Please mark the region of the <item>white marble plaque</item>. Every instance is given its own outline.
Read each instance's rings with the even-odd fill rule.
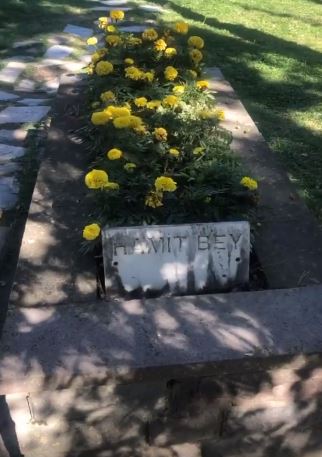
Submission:
[[[247,284],[249,277],[250,229],[248,222],[223,222],[217,223],[132,227],[106,228],[102,231],[106,289],[108,293],[131,296],[135,297],[145,295],[150,296],[163,294],[182,295],[205,293],[223,290],[228,290],[235,286]]]

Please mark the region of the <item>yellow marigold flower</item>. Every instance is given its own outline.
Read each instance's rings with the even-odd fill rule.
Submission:
[[[196,87],[201,90],[204,90],[209,88],[209,82],[205,80],[200,80],[196,82]]]
[[[99,112],[94,112],[91,117],[91,122],[95,125],[103,125],[107,123],[110,119],[111,118],[110,114],[104,111],[97,111]]]
[[[99,17],[98,22],[99,20],[99,28],[101,28],[101,29],[107,26],[109,20],[108,17]]]
[[[109,45],[114,47],[120,45],[122,42],[122,40],[120,36],[118,35],[112,34],[114,35],[107,35],[105,39],[106,43]]]
[[[176,48],[170,47],[165,50],[164,55],[167,58],[172,58],[176,56],[177,55],[177,51]]]
[[[119,10],[112,10],[111,12],[110,10],[110,15],[111,19],[115,20],[115,21],[119,20],[123,20],[125,15],[123,11]]]
[[[198,75],[196,71],[192,70],[188,70],[188,74],[192,79],[196,79]]]
[[[128,116],[122,116],[118,117],[113,120],[113,124],[115,127],[120,129],[125,128],[135,128],[133,129],[140,127],[142,124],[142,120],[140,117],[131,115],[126,115]]]
[[[141,127],[143,122],[141,118],[138,116],[131,115],[130,118],[130,127],[134,129],[137,129]]]
[[[158,34],[156,30],[152,28],[147,28],[142,34],[143,41],[144,40],[149,41],[153,41],[157,40],[158,36]]]
[[[144,97],[137,97],[139,98],[135,98],[134,103],[137,107],[142,107],[146,106],[147,102],[147,99]]]
[[[100,189],[104,187],[105,187],[108,182],[108,177],[107,173],[103,170],[98,170],[94,169],[85,175],[85,183],[88,188],[93,189]]]
[[[87,45],[91,46],[96,45],[98,41],[96,37],[93,36],[93,37],[88,38],[87,41]]]
[[[176,157],[178,157],[180,155],[180,151],[176,148],[170,148],[169,151],[170,154]]]
[[[245,187],[252,191],[257,189],[258,188],[258,184],[257,181],[249,177],[246,176],[241,179],[240,184]]]
[[[113,73],[114,68],[112,63],[107,61],[101,61],[97,63],[95,69],[96,73],[100,76],[104,76],[110,74],[112,71]]]
[[[89,241],[96,239],[100,234],[100,232],[101,230],[99,225],[95,223],[91,224],[84,227],[83,232],[83,238]]]
[[[215,112],[214,110],[215,115],[219,121],[223,121],[225,118],[225,114],[224,110],[220,109],[215,109]]]
[[[107,91],[103,92],[100,96],[100,98],[103,102],[107,102],[110,101],[115,100],[115,94],[111,91]]]
[[[104,187],[104,189],[111,190],[118,190],[120,186],[119,185],[118,183],[114,182],[108,182]]]
[[[166,141],[167,139],[167,130],[161,127],[157,128],[155,128],[153,133],[154,133],[155,138],[159,141]]]
[[[147,129],[145,125],[139,125],[138,127],[134,127],[134,129],[132,130],[136,131],[134,132],[140,135],[145,135],[147,133]]]
[[[138,80],[142,78],[143,72],[139,69],[138,68],[133,66],[130,66],[125,69],[125,76],[130,79],[134,80]]]
[[[133,46],[137,46],[142,44],[142,39],[138,37],[136,37],[130,36],[128,39],[127,43]]]
[[[155,187],[157,191],[161,191],[172,192],[176,190],[177,188],[177,184],[173,179],[169,177],[162,176],[155,179]]]
[[[185,90],[185,86],[183,85],[177,85],[172,88],[172,92],[177,95],[179,95],[183,94]]]
[[[111,24],[106,27],[106,31],[112,33],[117,32],[117,27],[115,27],[115,26]]]
[[[145,205],[150,207],[155,208],[163,206],[162,197],[163,199],[163,193],[160,191],[152,191],[150,192],[149,192],[145,199]]]
[[[186,22],[180,21],[175,24],[175,29],[177,33],[183,34],[187,34],[188,30],[189,30],[189,26]]]
[[[134,60],[131,58],[125,58],[124,61],[125,64],[128,65],[132,65],[134,64]]]
[[[113,119],[118,118],[116,117],[129,116],[131,113],[131,111],[129,107],[125,106],[122,106],[124,107],[110,105],[104,110],[109,113]]]
[[[114,127],[119,129],[126,128],[130,127],[130,116],[122,116],[120,117],[116,117],[113,121],[113,123]]]
[[[107,156],[109,160],[117,160],[121,158],[123,154],[123,153],[120,149],[114,148],[112,149],[111,149],[107,152]]]
[[[138,166],[135,163],[129,162],[127,163],[122,167],[127,171],[132,171]]]
[[[164,71],[164,75],[166,80],[172,81],[176,79],[178,75],[178,71],[172,66],[167,66]]]
[[[149,71],[147,72],[143,73],[141,79],[143,79],[151,83],[152,82],[153,82],[155,75],[154,71]]]
[[[190,56],[194,63],[196,64],[200,63],[203,58],[203,56],[202,52],[197,49],[192,49],[189,53]]]
[[[158,109],[161,105],[161,100],[152,100],[148,102],[146,106],[149,109]]]
[[[165,97],[164,98],[162,101],[163,106],[168,107],[175,107],[178,103],[178,98],[174,95],[169,95]]]
[[[193,150],[193,154],[196,155],[200,155],[204,153],[205,149],[206,148],[202,147],[198,146],[200,147],[195,147]]]
[[[190,36],[188,40],[188,45],[192,47],[194,47],[198,49],[202,49],[204,46],[204,41],[201,37],[197,36]]]
[[[93,63],[97,63],[100,59],[101,57],[99,53],[98,52],[94,52],[91,57],[91,60]]]
[[[154,49],[159,52],[164,51],[167,47],[167,43],[162,39],[158,39],[158,40],[154,42]]]

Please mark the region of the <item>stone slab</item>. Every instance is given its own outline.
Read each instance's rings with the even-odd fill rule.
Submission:
[[[0,90],[0,101],[6,101],[15,100],[19,98],[19,96],[17,95],[6,91]]]
[[[320,353],[322,349],[322,285],[303,288],[197,296],[125,301],[114,303],[91,303],[50,307],[11,310],[6,321],[0,353],[0,393],[25,392],[63,387],[75,382],[79,385],[103,383],[113,379],[119,382],[145,378],[157,379],[216,374],[256,370],[260,361],[271,363],[277,355],[290,357],[299,353],[306,354]]]
[[[54,45],[47,49],[46,53],[45,54],[45,58],[52,59],[63,59],[67,57],[72,53],[73,49],[72,47],[56,44],[58,45]]]
[[[14,160],[21,157],[25,154],[26,151],[24,147],[4,144],[0,144],[0,163],[4,163],[11,160]]]
[[[114,294],[126,296],[157,295],[163,294],[182,295],[228,290],[234,287],[244,285],[249,281],[250,228],[248,222],[223,222],[221,223],[193,224],[135,227],[105,228],[102,233],[105,274],[105,285],[108,294]]]
[[[146,25],[130,25],[128,26],[120,26],[118,27],[120,31],[130,33],[140,33],[147,29]]]
[[[235,91],[218,68],[214,67],[206,70],[209,76],[210,88],[215,94],[216,99],[225,112],[225,119],[220,125],[232,134],[231,148],[235,154],[239,155],[246,166],[251,172],[253,176],[259,180],[257,217],[259,224],[255,233],[255,250],[268,282],[269,287],[273,288],[294,287],[322,283],[322,231],[314,217],[298,194],[296,187],[290,181],[286,172],[266,143],[258,128],[239,99]]]
[[[8,107],[1,111],[0,112],[0,124],[16,123],[37,122],[47,115],[50,110],[50,106],[32,106],[24,107],[17,106],[13,107]]]
[[[0,178],[4,176],[10,176],[16,173],[17,170],[18,172],[19,166],[16,162],[14,162],[1,163],[1,161],[0,160]]]
[[[10,177],[0,177],[0,209],[4,210],[8,210],[13,208],[16,204],[18,200],[18,194],[17,196],[18,189],[9,181]]]
[[[21,92],[34,92],[36,84],[34,80],[28,79],[23,79],[15,86],[15,90]]]
[[[164,12],[164,10],[161,6],[157,5],[149,4],[142,4],[138,6],[138,8],[146,12],[155,12],[157,13]]]
[[[51,101],[49,99],[39,98],[23,98],[19,100],[16,102],[23,105],[31,106],[36,105],[43,105]],[[1,132],[0,134],[0,139],[1,137]]]
[[[79,36],[79,37],[83,38],[87,38],[93,35],[93,29],[88,28],[74,25],[70,24],[69,24],[64,28],[63,32],[66,33],[68,33]]]
[[[101,3],[107,6],[112,6],[116,7],[127,4],[130,2],[127,0],[100,0],[100,4]]]
[[[25,140],[28,134],[27,130],[23,129],[0,129],[0,141],[3,142],[21,142]]]
[[[7,64],[5,68],[0,71],[0,82],[3,83],[10,84],[14,84],[15,82],[18,77],[26,67],[26,63],[16,61],[12,61]]]

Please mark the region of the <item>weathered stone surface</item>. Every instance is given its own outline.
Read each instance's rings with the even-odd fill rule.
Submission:
[[[15,162],[1,163],[1,160],[0,162],[0,178],[3,176],[10,176],[14,174],[19,168],[19,165]]]
[[[88,28],[74,25],[70,24],[69,24],[65,27],[64,32],[64,33],[68,33],[79,36],[83,38],[87,38],[90,37],[93,33],[93,29]]]
[[[322,349],[322,304],[321,300],[322,286],[288,290],[249,292],[186,297],[164,298],[143,301],[135,300],[106,304],[89,302],[85,304],[12,310],[6,321],[0,355],[0,393],[31,391],[67,386],[73,380],[81,385],[101,383],[113,378],[121,381],[148,378],[160,379],[221,373],[256,369],[259,363],[272,363],[273,357],[297,355],[299,351],[305,354],[319,353]],[[53,263],[51,273],[47,275],[48,291],[47,303],[50,303],[53,285],[49,283],[57,274]],[[34,233],[39,247],[46,253],[47,248],[42,239],[38,242],[43,226],[38,226]],[[33,284],[20,284],[20,293],[32,288]],[[35,246],[35,239],[30,239],[30,253]],[[44,263],[46,257],[42,256],[38,259]],[[37,275],[40,265],[35,265]],[[39,281],[36,275],[34,281]]]
[[[173,295],[180,295],[225,290],[238,285],[243,285],[248,282],[249,270],[250,230],[248,222],[224,222],[222,223],[139,227],[133,228],[108,228],[103,230],[103,247],[105,271],[105,284],[108,292],[122,295],[137,296],[143,294],[158,294],[169,293]]]
[[[0,90],[0,101],[4,101],[15,100],[19,98],[17,95],[6,91]]]
[[[220,125],[232,133],[232,140],[231,149],[241,157],[247,167],[251,170],[254,177],[259,179],[258,220],[259,224],[255,234],[255,250],[268,282],[269,287],[275,288],[292,287],[322,283],[322,232],[312,214],[299,196],[295,187],[290,181],[285,171],[275,156],[268,147],[262,135],[242,104],[231,86],[224,78],[219,69],[215,67],[208,70],[211,90],[215,91],[216,99],[225,112],[225,119]]]
[[[49,102],[50,101],[49,99],[39,98],[24,98],[22,99],[17,101],[17,103],[24,105],[30,106],[37,105],[43,105]],[[1,130],[0,132],[0,139],[1,137]]]
[[[13,208],[17,202],[18,198],[18,187],[15,181],[14,182],[14,178],[10,177],[9,177],[4,176],[0,177],[0,209],[7,210]]]
[[[14,106],[6,108],[0,112],[0,124],[15,123],[37,122],[41,120],[50,110],[50,106],[37,106],[21,107],[19,106],[13,107]]]
[[[22,129],[0,129],[0,141],[7,142],[20,142],[24,141],[27,135],[27,130],[20,128]]]
[[[15,88],[16,91],[23,92],[34,92],[36,84],[34,80],[28,79],[22,79]]]
[[[38,45],[42,45],[42,42],[38,40],[34,39],[26,39],[26,40],[15,42],[12,47],[16,49],[17,48],[23,48]]]
[[[115,6],[115,7],[127,4],[128,2],[128,0],[100,0],[100,3],[104,4],[108,6]]]
[[[12,61],[8,63],[4,69],[0,71],[0,82],[2,83],[13,84],[25,68],[26,64],[22,62],[20,62]]]
[[[63,59],[67,57],[72,53],[73,49],[72,47],[61,45],[54,45],[47,49],[47,50],[45,54],[45,58],[52,59]]]
[[[25,154],[25,148],[18,146],[9,145],[5,144],[0,144],[0,163],[3,163],[21,157]]]
[[[140,33],[144,31],[147,27],[144,25],[131,25],[127,26],[120,26],[119,29],[120,30],[123,32],[134,33]]]

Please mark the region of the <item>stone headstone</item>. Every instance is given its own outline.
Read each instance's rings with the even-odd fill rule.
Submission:
[[[108,293],[133,296],[169,294],[174,295],[185,295],[211,292],[230,289],[235,286],[247,283],[249,278],[250,231],[248,222],[223,222],[219,223],[194,224],[136,227],[105,228],[102,233],[106,288]]]

